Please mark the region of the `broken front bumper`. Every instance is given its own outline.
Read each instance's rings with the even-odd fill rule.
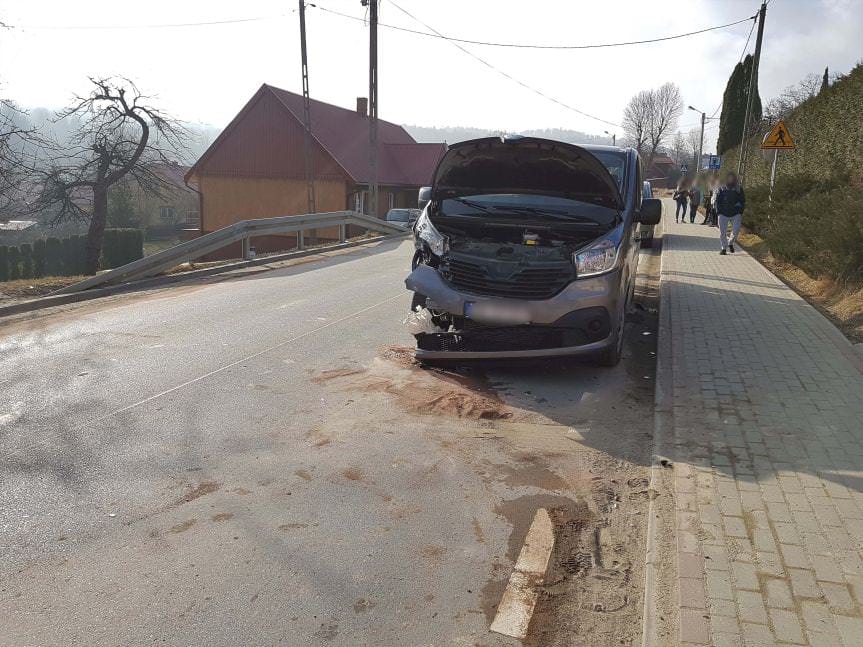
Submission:
[[[567,356],[593,354],[613,344],[613,322],[618,321],[621,289],[619,271],[574,281],[552,298],[536,301],[474,295],[453,289],[432,266],[420,265],[407,277],[405,284],[408,289],[426,296],[430,310],[449,312],[465,323],[459,331],[418,334],[416,357],[430,359],[468,359]],[[497,312],[514,312],[519,321],[484,320],[474,313],[489,311]]]

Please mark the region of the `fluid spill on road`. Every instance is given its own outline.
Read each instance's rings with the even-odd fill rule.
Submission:
[[[410,412],[423,415],[437,415],[476,420],[504,420],[513,418],[516,412],[500,399],[481,374],[421,368],[414,360],[410,349],[397,346],[387,346],[368,368],[340,368],[323,371],[311,378],[315,384],[335,383],[343,389],[363,393],[383,393],[394,397],[398,405]]]

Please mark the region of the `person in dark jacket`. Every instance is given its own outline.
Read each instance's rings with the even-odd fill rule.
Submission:
[[[676,189],[673,194],[673,198],[677,204],[675,216],[675,222],[685,222],[685,220],[689,195],[688,187],[688,183],[686,179],[682,179],[678,184]]]
[[[742,188],[735,173],[727,173],[725,184],[720,188],[717,197],[717,207],[721,249],[720,254],[725,256],[728,251],[735,253],[734,243],[737,239],[742,222],[742,218],[745,207],[745,196]],[[728,235],[728,224],[732,225],[732,232],[729,239]]]
[[[690,223],[694,223],[698,208],[701,201],[701,189],[694,183],[689,193],[690,203]]]

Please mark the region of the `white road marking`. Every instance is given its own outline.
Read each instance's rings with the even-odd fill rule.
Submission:
[[[538,587],[542,584],[555,541],[553,525],[546,509],[540,508],[536,513],[498,608],[496,616],[490,627],[491,631],[523,640],[526,635],[538,596]]]

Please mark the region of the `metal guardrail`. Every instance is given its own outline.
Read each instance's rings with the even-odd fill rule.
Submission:
[[[346,225],[353,225],[387,234],[404,234],[405,230],[374,217],[352,211],[332,212],[249,220],[241,221],[114,269],[103,272],[82,281],[58,290],[54,294],[75,293],[97,286],[112,285],[156,275],[182,263],[194,260],[238,241],[242,241],[243,258],[250,258],[250,238],[258,236],[287,234],[297,232],[298,249],[303,249],[303,231],[337,226],[339,230],[339,241],[344,242],[346,238]]]

